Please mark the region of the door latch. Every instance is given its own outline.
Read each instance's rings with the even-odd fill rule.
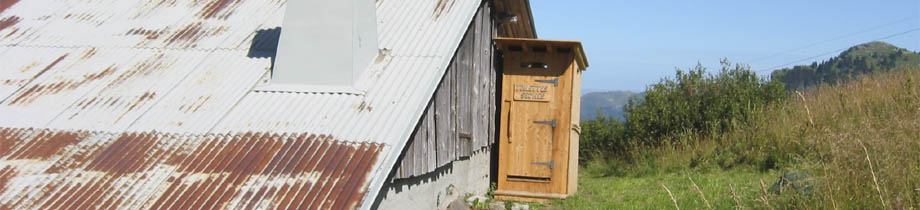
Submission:
[[[542,124],[551,125],[554,129],[556,126],[556,120],[551,120],[553,121],[534,121],[532,122],[538,124]]]
[[[535,80],[535,82],[548,83],[555,85],[553,86],[558,86],[558,78],[554,78],[556,79],[548,80]]]
[[[551,169],[553,169],[555,167],[554,160],[550,160],[552,161],[544,162],[532,162],[532,164],[537,165],[543,165],[547,166]]]

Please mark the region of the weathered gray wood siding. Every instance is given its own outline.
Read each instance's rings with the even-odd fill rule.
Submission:
[[[495,139],[494,133],[495,125],[493,118],[496,111],[495,106],[496,83],[497,73],[493,63],[493,44],[492,37],[497,33],[497,29],[493,23],[490,3],[483,3],[468,29],[428,107],[421,120],[400,163],[394,178],[406,178],[425,174],[460,158],[469,156],[474,152],[491,145]]]

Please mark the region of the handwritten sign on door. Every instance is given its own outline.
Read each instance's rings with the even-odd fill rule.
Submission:
[[[546,102],[550,101],[553,97],[553,89],[550,85],[530,84],[515,84],[513,91],[513,99],[516,101],[535,101]]]

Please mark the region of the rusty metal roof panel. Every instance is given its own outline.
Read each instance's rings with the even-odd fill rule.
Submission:
[[[146,131],[155,130],[164,132],[185,133],[207,133],[224,117],[226,113],[238,103],[244,95],[251,94],[249,90],[266,77],[271,67],[271,60],[267,58],[247,58],[247,51],[217,51],[209,54],[201,63],[196,65],[194,71],[182,76],[180,81],[154,105],[145,112],[154,114],[146,114],[137,119],[127,130],[132,131]],[[279,131],[266,131],[270,132],[281,132]]]
[[[0,118],[0,123],[14,127],[45,127],[61,129],[83,129],[103,131],[121,131],[136,123],[130,130],[137,131],[161,130],[159,131],[206,133],[268,70],[271,61],[266,58],[248,58],[245,51],[233,50],[214,52],[191,50],[176,50],[100,48],[35,48],[13,47],[4,54],[3,60],[10,59],[9,68],[4,67],[4,74],[0,75],[4,95],[0,104],[0,114],[13,117]],[[152,111],[157,114],[138,119],[144,114]]]
[[[66,53],[57,58],[35,75],[33,79],[15,93],[7,97],[0,105],[0,116],[10,116],[0,119],[0,124],[16,127],[46,127],[48,123],[57,118],[61,112],[82,99],[85,95],[91,92],[99,86],[105,84],[116,78],[115,74],[120,68],[133,61],[134,56],[139,52],[132,50],[123,49],[107,50],[97,50],[93,48],[68,48]],[[26,48],[15,47],[4,54],[14,54]]]
[[[383,145],[370,143],[351,143],[336,140],[332,137],[303,133],[282,135],[265,133],[254,133],[194,136],[180,136],[154,132],[136,133],[117,133],[23,129],[0,129],[1,146],[7,148],[0,159],[0,208],[7,209],[261,209],[321,209],[333,207],[356,208],[367,191],[368,173],[378,164]]]
[[[0,155],[0,208],[187,208],[314,208],[327,206],[368,208],[375,198],[443,74],[479,4],[480,0],[377,1],[378,36],[382,55],[355,83],[361,94],[336,94],[311,92],[257,91],[253,88],[266,84],[272,60],[258,48],[271,48],[271,42],[256,36],[279,31],[284,10],[284,0],[134,1],[106,0],[90,1],[15,1],[0,14],[0,80],[0,98],[0,147],[13,153]],[[37,157],[17,155],[25,148],[35,148]],[[261,169],[234,166],[251,162]],[[309,138],[303,132],[326,135]],[[138,157],[117,158],[131,154]]]
[[[188,90],[175,89],[176,85],[184,80],[195,71],[200,70],[201,58],[208,57],[210,53],[193,50],[168,50],[130,50],[136,53],[130,61],[122,64],[112,65],[106,68],[110,75],[103,82],[95,83],[91,91],[82,95],[79,100],[74,101],[69,107],[61,112],[48,126],[54,128],[73,130],[79,129],[111,132],[124,130],[165,96],[171,95],[172,91],[184,92]],[[99,53],[103,53],[108,49],[98,49]]]
[[[356,142],[373,142],[391,145],[395,148],[403,148],[413,128],[431,97],[476,10],[481,1],[446,1],[390,1],[378,2],[378,27],[379,43],[384,55],[371,66],[356,83],[356,88],[363,92],[357,95],[343,94],[254,91],[246,95],[212,131],[218,132],[235,131],[288,131],[307,130],[319,133],[326,133]],[[365,197],[373,199],[398,157],[400,151],[385,152],[385,161],[373,174],[375,181],[370,188],[374,196]]]
[[[27,85],[37,77],[51,69],[69,55],[71,49],[49,48],[0,48],[0,63],[4,64],[0,71],[0,103],[23,87]]]
[[[10,8],[4,11],[3,17],[17,17],[18,21],[0,34],[0,45],[71,47],[89,46],[102,47],[182,48],[212,49],[217,48],[236,48],[251,35],[254,29],[263,23],[271,16],[283,12],[283,1],[273,0],[251,0],[241,1],[221,0],[199,1],[151,1],[145,2],[112,0],[92,1],[61,1],[39,0],[26,2],[14,2]]]

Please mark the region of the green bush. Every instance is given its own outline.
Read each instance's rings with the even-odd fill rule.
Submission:
[[[723,58],[721,72],[714,75],[707,73],[705,68],[699,64],[688,71],[678,70],[674,78],[666,78],[648,88],[643,98],[630,101],[625,108],[626,116],[626,136],[641,145],[661,145],[665,139],[682,139],[680,138],[665,138],[692,135],[706,135],[711,136],[732,130],[752,120],[754,113],[769,104],[781,101],[787,96],[782,83],[759,78],[748,66],[731,63]]]
[[[616,156],[621,161],[631,162],[633,157],[627,154],[630,150],[668,145],[679,145],[698,140],[700,136],[712,136],[737,128],[753,120],[755,113],[769,104],[785,100],[786,94],[783,84],[759,78],[747,65],[734,65],[723,59],[721,72],[714,75],[707,73],[705,68],[699,65],[687,71],[677,70],[674,78],[666,78],[648,88],[643,97],[631,100],[624,109],[626,116],[625,123],[599,113],[596,119],[582,122],[582,130],[580,146],[580,158],[583,162],[592,158]]]
[[[618,120],[612,117],[608,117],[599,110],[597,116],[594,120],[585,121],[581,124],[582,130],[581,136],[579,144],[580,150],[580,160],[583,161],[609,153],[620,153],[624,152],[626,148],[629,148],[628,143],[624,137],[624,125]]]

